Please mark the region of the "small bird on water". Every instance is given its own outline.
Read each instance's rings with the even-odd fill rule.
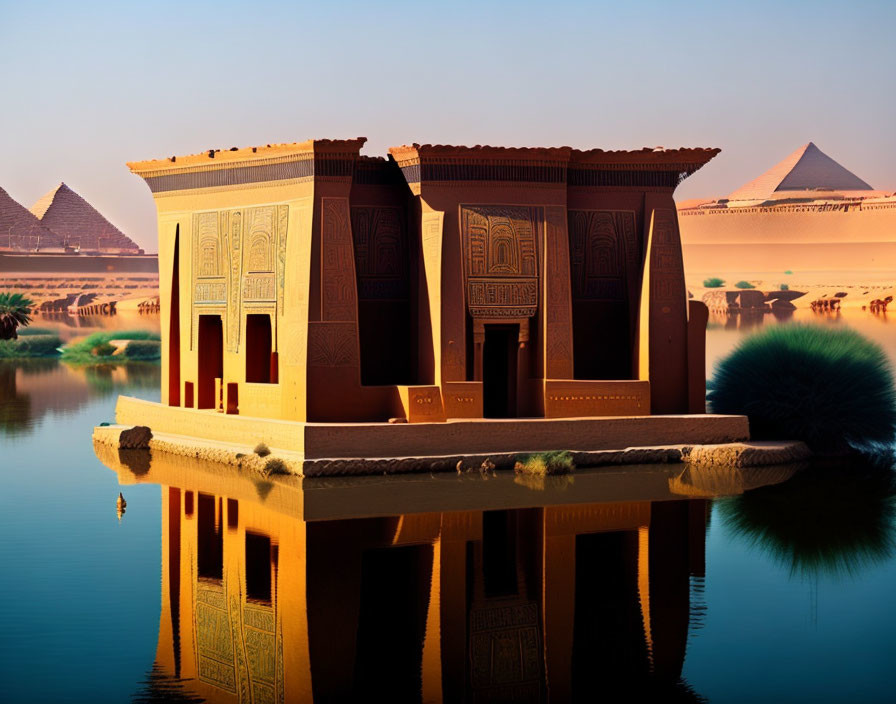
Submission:
[[[126,509],[127,503],[120,491],[116,504],[117,514],[119,522]]]

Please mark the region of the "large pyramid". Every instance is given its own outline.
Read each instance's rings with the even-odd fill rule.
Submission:
[[[31,210],[42,224],[60,235],[64,240],[66,246],[84,251],[119,251],[136,253],[140,251],[139,246],[113,225],[85,200],[62,182],[35,203]]]
[[[31,251],[59,248],[63,246],[61,237],[49,229],[31,212],[8,195],[6,191],[0,188],[0,250]]]
[[[825,154],[811,142],[798,149],[782,161],[757,178],[731,193],[727,199],[732,200],[764,201],[783,191],[810,191],[817,190],[856,191],[873,190],[871,186]]]

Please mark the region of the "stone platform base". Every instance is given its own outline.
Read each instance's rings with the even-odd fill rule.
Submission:
[[[237,468],[264,475],[271,474],[268,464],[269,458],[275,458],[282,463],[277,472],[309,477],[328,477],[452,472],[467,474],[479,471],[510,470],[528,453],[523,452],[475,454],[393,458],[338,458],[306,460],[298,453],[273,448],[270,456],[258,457],[249,446],[168,434],[155,434],[148,444],[154,455],[180,456]],[[721,444],[632,447],[616,450],[571,451],[572,459],[577,467],[595,467],[671,464],[685,464],[692,467],[732,469],[795,464],[809,459],[812,453],[801,442],[753,442],[747,441]],[[93,437],[97,445],[118,450],[120,433],[129,426],[112,425],[95,428]]]
[[[145,425],[151,427],[157,443],[166,443],[164,450],[178,453],[177,446],[189,446],[211,458],[216,452],[249,455],[258,443],[265,443],[292,466],[301,461],[305,476],[359,473],[454,470],[458,460],[481,456],[496,457],[557,450],[592,453],[602,451],[620,452],[633,447],[675,447],[737,442],[749,439],[748,421],[745,416],[701,415],[645,416],[556,419],[536,418],[514,419],[461,419],[438,423],[399,424],[377,423],[303,423],[223,414],[212,411],[171,407],[127,397],[119,397],[115,418],[121,426]],[[108,443],[104,437],[115,430],[97,429],[96,438]]]
[[[94,446],[98,458],[117,473],[119,484],[158,484],[250,502],[263,501],[266,508],[307,522],[459,511],[474,511],[539,507],[682,500],[737,495],[754,488],[784,482],[800,469],[799,464],[754,466],[744,468],[685,464],[682,448],[642,449],[616,454],[630,460],[678,456],[677,462],[594,467],[581,466],[570,475],[539,477],[518,475],[511,471],[419,473],[359,476],[324,476],[305,478],[289,475],[262,476],[243,465],[227,464],[188,454],[189,445],[177,445],[185,454],[174,454],[161,450],[169,440],[153,439],[151,450],[119,450],[100,441],[113,437],[113,430],[101,428]],[[193,450],[202,446],[197,440]]]

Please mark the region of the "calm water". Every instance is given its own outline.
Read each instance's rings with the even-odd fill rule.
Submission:
[[[893,702],[894,671],[891,644],[896,628],[896,508],[891,475],[855,468],[814,468],[812,474],[773,469],[750,481],[731,471],[703,474],[666,467],[579,471],[574,478],[533,485],[515,483],[513,477],[448,476],[308,482],[232,474],[194,461],[95,454],[89,437],[92,426],[112,419],[118,393],[158,399],[159,368],[148,366],[82,371],[53,362],[0,363],[0,531],[0,702],[244,701],[342,701],[389,692],[394,701],[619,701],[647,694],[658,701]],[[743,330],[720,321],[708,334],[711,359],[733,346]],[[891,328],[872,320],[881,337],[896,352]],[[128,501],[124,516],[115,515],[119,490]]]

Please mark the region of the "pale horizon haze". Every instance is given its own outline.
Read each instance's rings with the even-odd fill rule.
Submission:
[[[721,147],[722,153],[676,190],[676,199],[722,196],[755,177],[809,141],[877,189],[896,191],[896,99],[894,95],[896,2],[612,3],[582,2],[251,2],[57,3],[0,1],[0,80],[2,84],[0,186],[27,208],[62,180],[149,252],[157,252],[155,207],[146,184],[129,172],[124,162],[228,148],[320,138],[368,137],[365,154],[384,155],[388,147],[410,142],[621,149],[647,147]]]

